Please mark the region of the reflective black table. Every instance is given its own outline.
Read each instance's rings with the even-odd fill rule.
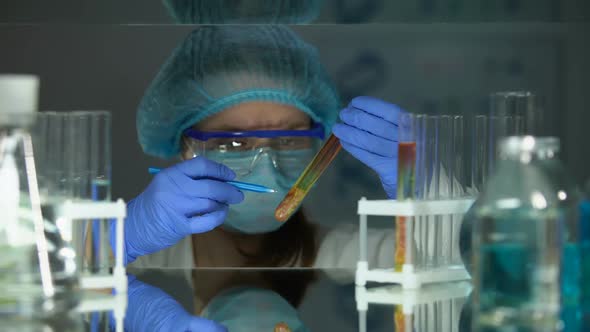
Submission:
[[[465,309],[471,287],[470,282],[458,282],[425,286],[419,290],[403,290],[397,285],[369,285],[357,288],[354,283],[354,270],[348,269],[288,269],[129,269],[128,305],[125,324],[126,331],[155,331],[184,330],[187,325],[195,331],[209,331],[197,317],[214,321],[224,325],[231,331],[395,331],[469,331],[469,312]],[[101,314],[99,318],[91,315],[85,318],[84,324],[88,331],[109,331],[109,314]],[[288,326],[289,330],[278,328]]]

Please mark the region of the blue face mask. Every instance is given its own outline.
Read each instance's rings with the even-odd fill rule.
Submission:
[[[262,193],[244,192],[245,198],[242,203],[230,206],[228,216],[223,227],[231,231],[249,234],[255,234],[268,233],[276,230],[285,224],[277,221],[274,217],[275,210],[306,165],[308,160],[314,155],[314,150],[283,151],[269,151],[257,156],[253,170],[247,174],[238,174],[236,180],[262,185],[277,190],[272,194]],[[232,168],[252,163],[252,156],[242,156],[223,161],[227,166]]]

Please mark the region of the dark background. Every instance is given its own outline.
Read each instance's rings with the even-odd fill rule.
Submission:
[[[345,102],[353,96],[361,94],[378,96],[415,112],[472,114],[487,111],[489,92],[508,90],[532,90],[544,99],[543,112],[547,120],[547,133],[562,138],[564,160],[573,177],[580,183],[590,179],[590,51],[589,23],[590,2],[586,0],[430,0],[408,1],[380,0],[325,0],[315,25],[292,26],[305,40],[318,48],[323,62],[337,84]],[[112,164],[113,168],[112,196],[129,200],[143,190],[150,180],[146,170],[148,166],[165,166],[174,161],[164,161],[146,156],[137,143],[135,112],[144,91],[172,51],[195,26],[174,26],[159,0],[67,0],[44,2],[29,0],[1,0],[0,5],[0,73],[32,73],[41,76],[40,110],[110,110],[113,116]],[[342,153],[313,191],[306,203],[314,218],[324,224],[356,222],[356,202],[361,197],[385,198],[376,176],[346,153]],[[301,309],[302,316],[313,330],[355,331],[356,311],[351,289],[329,282],[324,278],[312,287]],[[392,308],[371,306],[369,321],[371,331],[389,331],[393,322]]]
[[[532,90],[544,99],[543,110],[548,126],[546,133],[559,136],[563,144],[563,158],[574,178],[581,184],[590,178],[590,135],[587,130],[590,121],[588,87],[590,83],[590,39],[586,19],[589,5],[584,1],[482,1],[478,6],[452,7],[453,1],[417,1],[415,6],[402,5],[394,1],[376,1],[381,7],[371,15],[358,11],[356,18],[349,17],[332,1],[326,0],[316,24],[291,26],[305,40],[318,48],[323,62],[337,84],[345,102],[355,95],[374,95],[395,103],[410,111],[436,113],[465,113],[486,112],[489,92],[510,90]],[[113,115],[113,175],[112,196],[129,200],[142,191],[151,178],[146,171],[147,166],[167,166],[170,162],[150,158],[143,154],[137,142],[135,124],[135,111],[144,91],[172,51],[195,26],[169,25],[170,19],[159,1],[145,1],[140,8],[137,1],[63,1],[59,3],[30,5],[29,1],[3,1],[0,7],[0,62],[0,73],[34,73],[41,77],[40,110],[110,110]],[[314,218],[326,224],[356,219],[356,202],[361,196],[385,198],[375,174],[343,152],[314,191],[307,205]],[[331,24],[343,22],[364,22],[363,24]],[[106,24],[140,22],[146,24]],[[357,5],[374,3],[356,1]]]
[[[266,0],[170,0],[174,1],[191,1],[201,8],[212,3],[230,4],[238,13],[251,13],[248,17],[242,16],[221,22],[191,22],[195,23],[268,23],[273,20],[270,16],[266,18],[256,14],[256,8],[267,8],[269,3],[277,4],[275,8],[288,6],[298,8],[292,4],[301,3],[310,4],[310,9],[305,12],[312,18],[306,23],[336,23],[340,24],[361,23],[393,23],[400,22],[413,23],[436,22],[470,22],[474,23],[489,22],[574,22],[587,21],[590,17],[590,3],[585,0],[416,0],[412,1],[394,0],[281,0],[273,2]],[[0,4],[0,22],[13,23],[65,23],[88,24],[165,24],[174,23],[173,19],[166,11],[162,0],[63,0],[48,2],[41,2],[34,0],[3,0]],[[225,14],[225,18],[232,17]]]

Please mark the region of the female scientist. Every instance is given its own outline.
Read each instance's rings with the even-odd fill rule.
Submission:
[[[137,115],[138,140],[146,154],[166,158],[180,156],[182,161],[160,172],[140,195],[128,203],[125,237],[125,262],[140,266],[175,267],[179,268],[264,266],[269,267],[330,265],[339,259],[335,254],[350,256],[355,261],[357,252],[351,231],[343,230],[321,235],[300,210],[284,224],[274,220],[274,210],[331,131],[341,140],[342,147],[378,174],[388,197],[393,198],[396,190],[397,118],[400,111],[396,106],[371,97],[357,97],[341,111],[336,90],[321,64],[316,50],[284,26],[211,26],[198,28],[189,35],[166,62],[141,101]],[[243,192],[226,182],[232,179],[268,186],[277,190],[275,194]],[[390,258],[393,254],[393,233],[390,243]],[[339,116],[342,123],[334,124]]]

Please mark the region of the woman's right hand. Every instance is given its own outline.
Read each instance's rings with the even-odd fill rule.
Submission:
[[[127,208],[127,217],[125,221],[125,264],[131,263],[138,257],[156,252],[165,248],[172,246],[188,235],[210,231],[224,222],[228,211],[228,205],[240,203],[244,198],[243,193],[233,186],[225,182],[235,178],[235,174],[232,170],[225,166],[202,157],[198,157],[182,162],[159,172],[143,193],[128,203]],[[111,236],[111,246],[115,249],[114,242],[115,236]],[[111,225],[111,234],[114,234],[114,225]]]

